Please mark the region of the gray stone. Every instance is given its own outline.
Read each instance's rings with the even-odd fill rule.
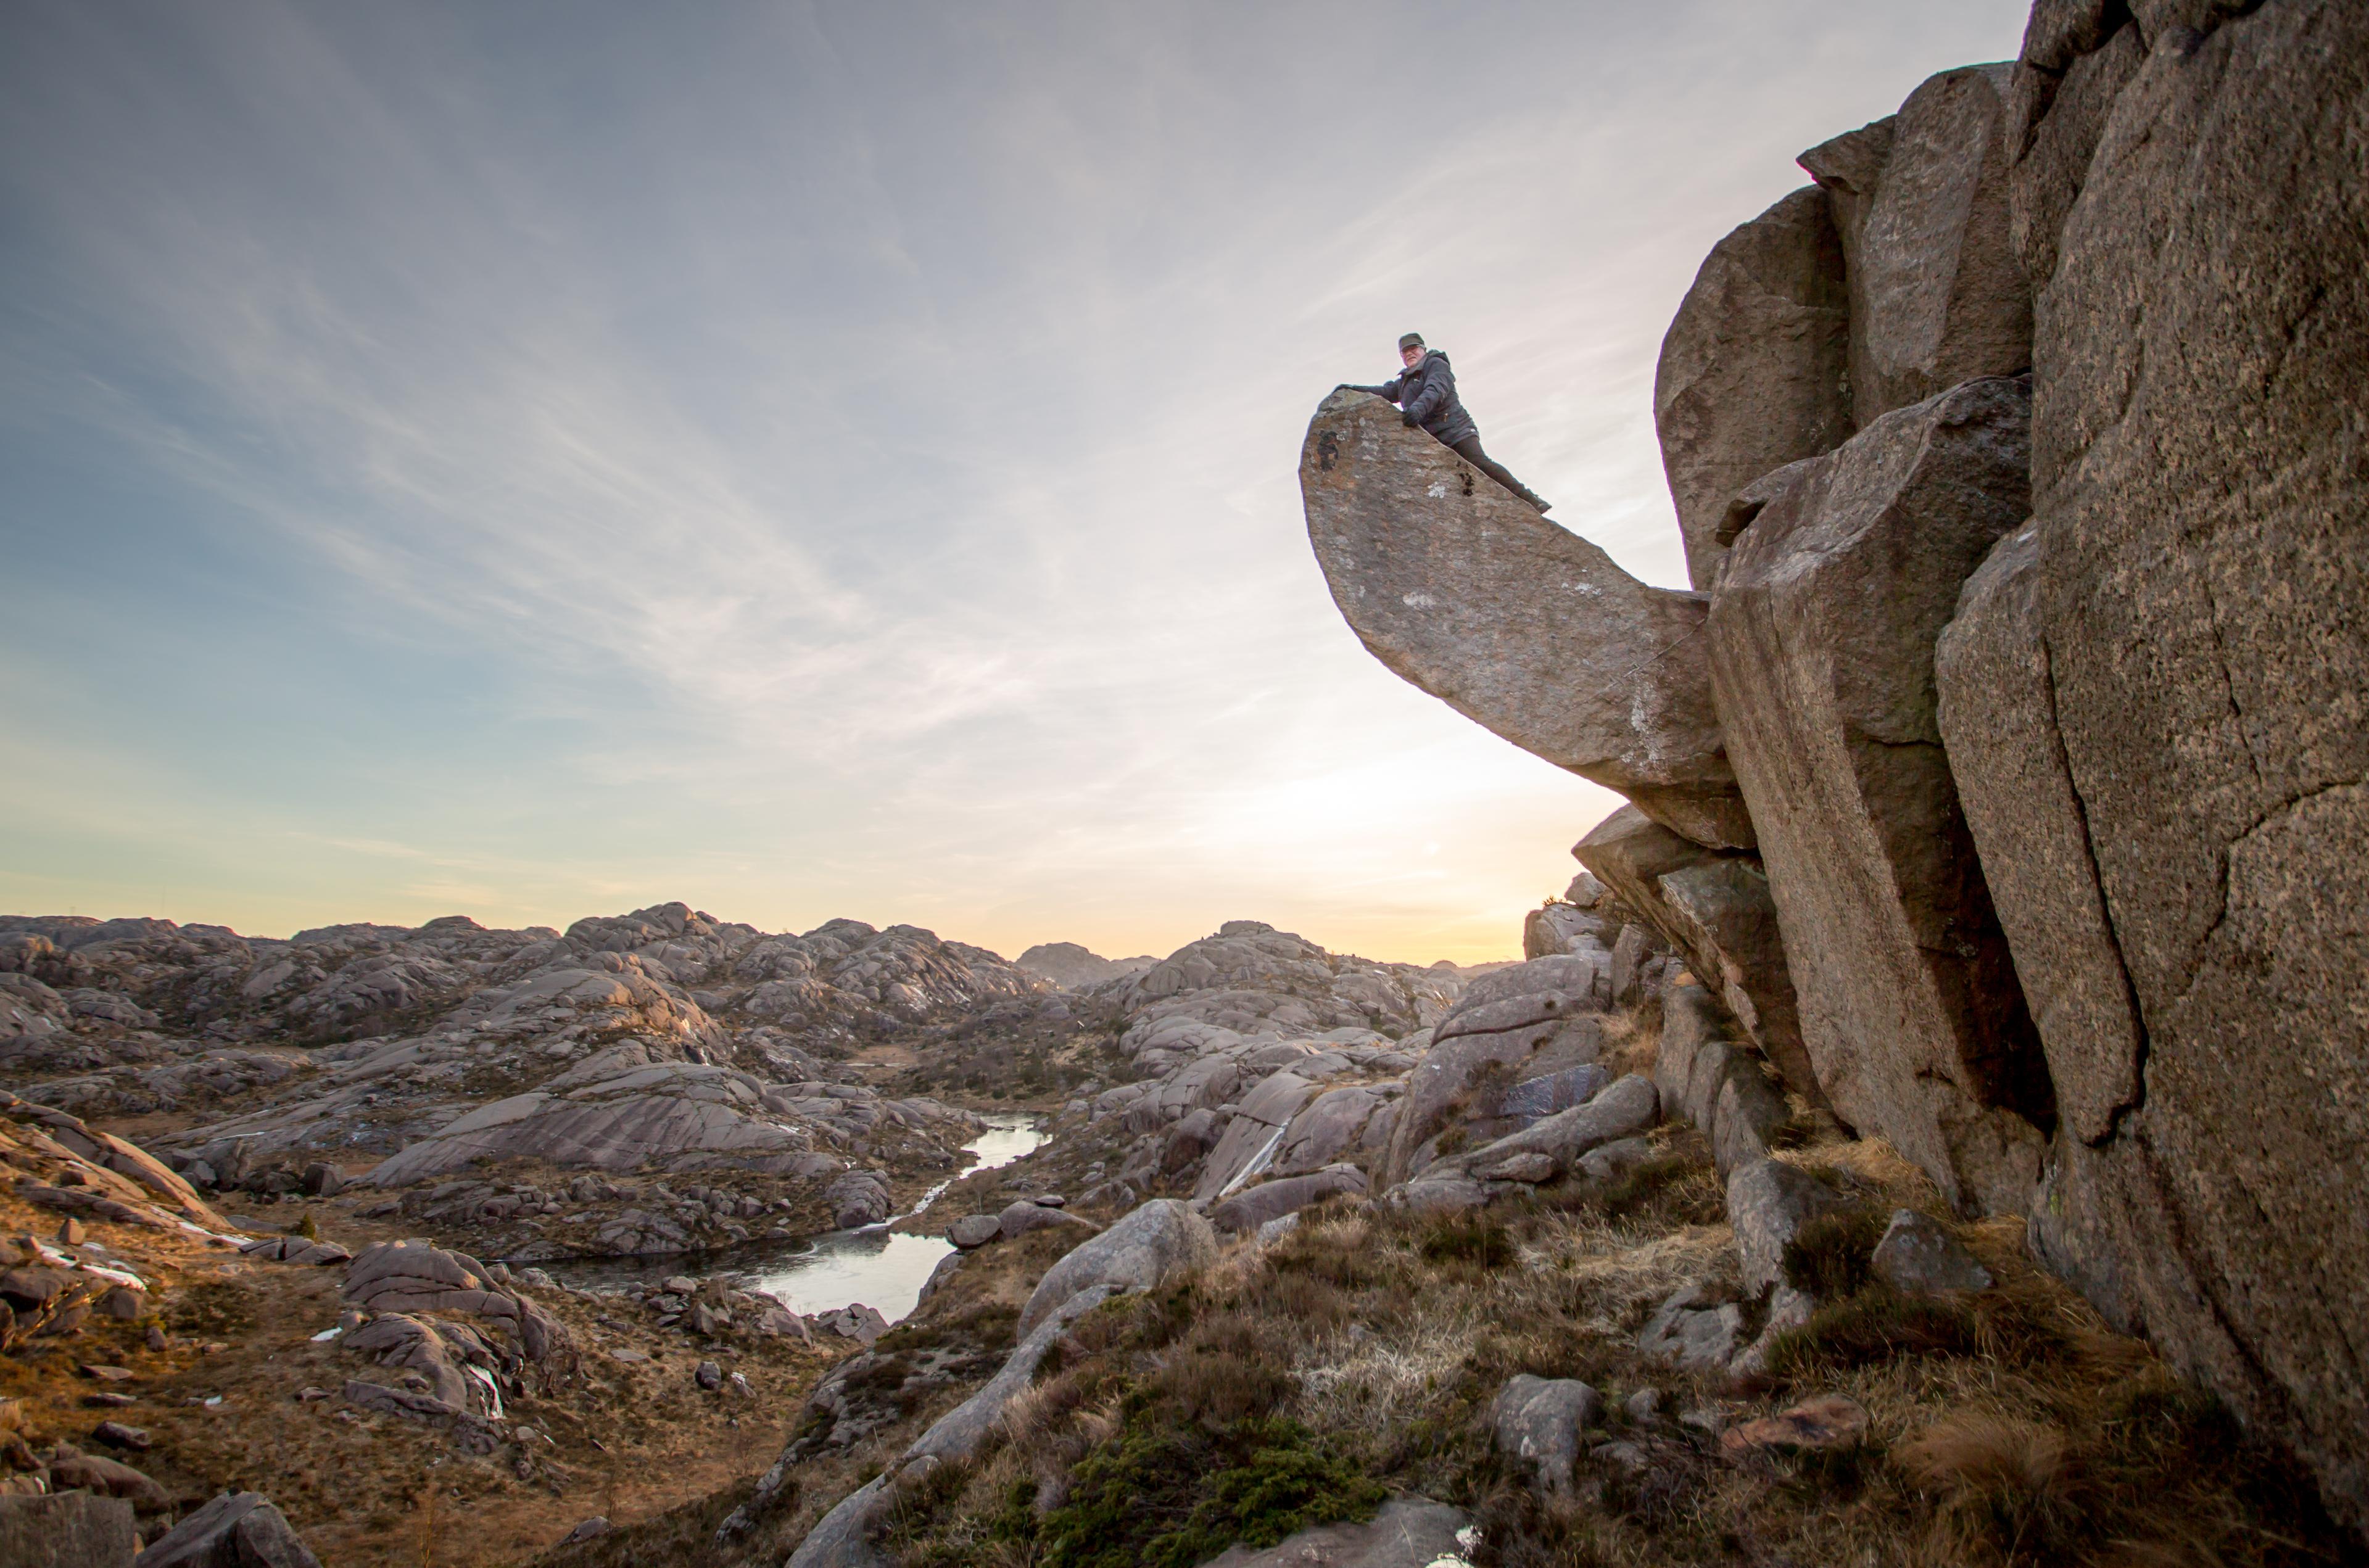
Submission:
[[[1716,688],[1736,763],[1761,825],[1761,843],[1816,1079],[1841,1119],[1860,1132],[1880,1134],[1928,1172],[1962,1211],[2021,1212],[2030,1201],[2053,1108],[2045,1068],[1961,811],[1935,715],[1932,644],[1955,610],[1961,585],[2024,512],[2030,385],[2020,380],[1988,378],[1883,417],[1835,452],[1806,464],[1735,544],[1710,620]]]
[[[2024,276],[2009,240],[2005,102],[2012,69],[2003,63],[1943,72],[1919,86],[1893,120],[1802,154],[1800,162],[1832,195],[1849,282],[1849,375],[1855,423],[1863,429],[1886,413],[1921,402],[1974,378],[2020,373],[2031,364],[2031,305]]]
[[[1814,187],[1791,193],[1723,238],[1703,263],[1661,345],[1654,388],[1654,418],[1665,473],[1677,507],[1692,585],[1706,592],[1714,586],[1732,534],[1722,535],[1731,498],[1762,474],[1837,446],[1854,429],[1847,383],[1849,344],[1848,292],[1841,245],[1825,192]]]
[[[724,1377],[720,1364],[710,1360],[703,1360],[697,1364],[693,1374],[695,1385],[705,1391],[714,1391],[722,1388]]]
[[[2074,1137],[2090,1144],[2105,1138],[2139,1096],[2144,1037],[2091,854],[2082,805],[2054,725],[2054,679],[2038,613],[2039,529],[2029,524],[2000,541],[1963,589],[1956,615],[1936,645],[1938,716],[1967,819],[2015,959],[2020,981],[2043,1047],[2059,1115]]]
[[[1021,1313],[1020,1329],[1025,1334],[1073,1295],[1093,1287],[1106,1286],[1117,1290],[1148,1290],[1180,1274],[1204,1268],[1217,1257],[1217,1239],[1207,1221],[1185,1204],[1171,1199],[1151,1199],[1062,1257],[1042,1276]]]
[[[1736,1352],[1744,1323],[1743,1309],[1735,1303],[1709,1304],[1702,1286],[1690,1284],[1675,1292],[1654,1311],[1640,1333],[1636,1345],[1641,1353],[1692,1370],[1723,1367]]]
[[[968,1250],[981,1246],[1001,1237],[1002,1233],[999,1215],[975,1214],[958,1218],[949,1226],[946,1233],[948,1241],[960,1249]]]
[[[1905,1293],[1920,1294],[1982,1291],[1993,1286],[1993,1278],[1962,1244],[1930,1219],[1908,1209],[1897,1209],[1871,1255],[1871,1267],[1875,1276]]]
[[[1576,1162],[1577,1173],[1592,1181],[1608,1184],[1654,1156],[1654,1149],[1650,1139],[1637,1137],[1614,1140],[1582,1155]]]
[[[844,1230],[882,1223],[888,1218],[892,1204],[887,1183],[873,1172],[851,1172],[836,1179],[825,1189],[824,1201],[830,1208],[835,1227]]]
[[[1726,1204],[1745,1287],[1756,1294],[1783,1284],[1783,1249],[1811,1219],[1850,1207],[1853,1200],[1824,1181],[1791,1164],[1769,1158],[1738,1169],[1727,1179]]]
[[[1012,1240],[1039,1229],[1060,1229],[1075,1232],[1091,1233],[1098,1229],[1092,1222],[1060,1209],[1047,1207],[1024,1198],[1008,1206],[998,1215],[998,1228],[1003,1239]]]
[[[605,1516],[595,1515],[579,1521],[563,1537],[558,1544],[563,1547],[580,1543],[607,1533],[612,1527]]]
[[[2369,339],[2369,193],[2361,177],[2359,128],[2369,110],[2369,9],[2331,0],[2290,0],[2257,7],[2144,6],[2139,27],[2155,46],[2113,103],[2060,233],[2058,262],[2036,302],[2031,637],[2047,656],[2050,731],[2081,815],[2068,821],[2065,793],[1968,799],[1984,864],[2035,861],[2079,841],[2095,867],[2093,887],[2074,876],[2027,930],[2017,909],[2008,935],[2034,988],[2070,996],[2109,944],[2127,977],[2131,1026],[2099,1042],[2043,1026],[2050,1067],[2086,1059],[2109,1124],[2057,1151],[2050,1203],[2092,1207],[2053,1224],[2059,1242],[2118,1261],[2124,1302],[2169,1357],[2305,1455],[2338,1517],[2369,1528],[2369,1240],[2359,1219],[2357,1172],[2369,1162],[2369,1104],[2349,1091],[2369,1050],[2369,583],[2362,344]],[[2060,962],[2040,933],[2086,925],[2088,936]],[[1990,743],[1971,728],[1951,757]]]
[[[20,1568],[130,1568],[137,1550],[134,1513],[131,1503],[111,1497],[73,1492],[63,1495],[0,1495],[0,1562]]]
[[[1244,1188],[1209,1208],[1207,1219],[1220,1231],[1253,1230],[1272,1220],[1342,1193],[1365,1193],[1369,1185],[1363,1171],[1345,1163],[1310,1173],[1272,1180]]]
[[[1203,1563],[1198,1568],[1465,1568],[1469,1559],[1460,1533],[1468,1528],[1469,1516],[1454,1507],[1418,1497],[1391,1499],[1368,1522],[1322,1525],[1295,1533],[1271,1548],[1253,1549],[1238,1544]]]
[[[1768,878],[1757,856],[1709,853],[1626,807],[1609,815],[1574,847],[1572,853],[1611,889],[1623,906],[1652,925],[1720,1001],[1793,1090],[1819,1105],[1825,1102],[1801,1034],[1794,985]]]
[[[148,1546],[137,1558],[137,1568],[320,1568],[318,1561],[269,1498],[253,1491],[216,1495]]]
[[[1692,840],[1738,847],[1751,844],[1751,825],[1722,753],[1702,655],[1702,600],[1638,583],[1593,544],[1543,519],[1421,430],[1402,429],[1397,411],[1379,398],[1343,387],[1326,398],[1309,427],[1299,475],[1311,544],[1340,610],[1362,642],[1386,667],[1516,745],[1626,795],[1649,814]]]
[[[1547,1491],[1568,1491],[1581,1447],[1581,1433],[1597,1421],[1602,1402],[1595,1388],[1574,1379],[1546,1379],[1525,1372],[1509,1379],[1491,1405],[1492,1430],[1497,1448],[1528,1465]]]
[[[1648,1129],[1659,1119],[1659,1095],[1650,1077],[1632,1073],[1604,1088],[1585,1104],[1560,1112],[1461,1157],[1459,1162],[1471,1173],[1487,1179],[1486,1173],[1516,1156],[1540,1155],[1549,1162],[1545,1173],[1514,1178],[1528,1181],[1547,1180],[1595,1149]]]
[[[2100,0],[2040,0],[2033,9],[2008,94],[2005,133],[2009,155],[2008,201],[2010,244],[2034,291],[2044,288],[2055,271],[2061,235],[2118,96],[2136,74],[2147,53],[2139,28],[2123,17],[2109,22],[2109,13],[2121,10]],[[2066,26],[2065,14],[2081,13],[2078,27]]]

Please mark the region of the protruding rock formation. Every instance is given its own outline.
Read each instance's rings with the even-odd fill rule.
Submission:
[[[1714,252],[1665,344],[1655,395],[1658,431],[1700,598],[1653,594],[1596,572],[1580,543],[1552,533],[1384,413],[1337,393],[1321,413],[1302,465],[1312,533],[1337,601],[1369,648],[1499,734],[1622,791],[1639,808],[1615,814],[1577,851],[1625,910],[1684,953],[1663,1093],[1713,1134],[1739,1082],[1739,1127],[1774,1114],[1769,1084],[1729,1072],[1747,1038],[1802,1093],[1884,1136],[1967,1211],[2029,1214],[2032,1249],[2119,1324],[2141,1329],[2313,1464],[2333,1511],[2369,1529],[2369,1234],[2355,1176],[2369,1162],[2369,14],[2356,0],[2039,0],[2015,65],[1966,67],[1928,80],[1894,115],[1802,155],[1818,189],[1796,192]],[[1750,825],[1703,830],[1705,791],[1748,807]],[[1559,905],[1532,922],[1539,948],[1576,942]],[[1418,1137],[1420,1070],[1392,1144]],[[1463,1056],[1449,1025],[1424,1070]]]
[[[2047,5],[2035,9],[2017,92],[2031,112],[2015,188],[2019,231],[2036,282],[2032,529],[1998,547],[1942,647],[1943,731],[2066,1110],[2034,1233],[2043,1253],[2310,1457],[2339,1514],[2369,1525],[2369,1246],[2356,1174],[2369,1158],[2369,1108],[2354,1091],[2369,1051],[2369,197],[2360,156],[2369,109],[2369,11],[2342,0],[2287,0],[2258,6]]]
[[[1711,702],[1701,633],[1705,604],[1700,596],[1643,586],[1595,546],[1550,522],[1422,431],[1404,429],[1383,400],[1344,387],[1328,395],[1310,424],[1299,476],[1310,538],[1340,610],[1368,649],[1393,671],[1527,750],[1626,795],[1649,815],[1691,841],[1723,848],[1750,848],[1752,828],[1723,752]]]
[[[1850,310],[1849,377],[1855,423],[1860,426],[1976,377],[2019,373],[2031,363],[2031,301],[2009,236],[2006,100],[2012,68],[2004,63],[1966,67],[1935,75],[1918,87],[1895,116],[1805,152],[1799,161],[1831,195],[1847,265]]]
[[[1853,430],[1848,376],[1849,323],[1843,252],[1825,192],[1814,187],[1793,192],[1722,239],[1704,263],[1662,343],[1654,390],[1655,425],[1695,589],[1711,590],[1734,534],[1728,524],[1729,502],[1747,484],[1779,466],[1830,451]]]
[[[1988,1212],[2021,1211],[2035,1183],[2051,1108],[2045,1071],[1958,805],[1935,719],[1931,648],[1973,567],[2023,517],[2029,388],[2019,380],[1992,377],[1883,418],[1832,455],[1799,464],[1735,545],[1711,620],[1715,689],[1760,830],[1761,847],[1801,1001],[1802,1034],[1821,1085],[1848,1124],[1883,1135],[1934,1175],[1954,1204]]]
[[[1716,992],[1749,1039],[1795,1090],[1817,1106],[1826,1098],[1802,1037],[1796,998],[1776,910],[1761,862],[1752,855],[1719,855],[1672,834],[1631,807],[1610,814],[1571,852],[1632,911],[1685,956],[1697,978]]]

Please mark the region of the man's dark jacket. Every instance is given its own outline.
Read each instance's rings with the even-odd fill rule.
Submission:
[[[1437,350],[1427,350],[1424,359],[1388,383],[1354,388],[1391,400],[1443,444],[1450,445],[1479,434],[1477,425],[1459,402],[1447,355]]]

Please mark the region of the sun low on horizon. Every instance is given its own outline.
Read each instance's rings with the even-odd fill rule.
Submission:
[[[1295,473],[1310,416],[1334,384],[1385,380],[1405,330],[1448,351],[1490,451],[1555,503],[1551,517],[1652,584],[1686,582],[1651,406],[1659,341],[1702,255],[1728,230],[1807,181],[1790,154],[1885,113],[1934,70],[2014,52],[2026,8],[2010,3],[1564,5],[1093,6],[739,4],[674,17],[636,6],[280,6],[238,1],[199,7],[27,4],[0,17],[0,541],[10,585],[0,627],[0,913],[153,916],[272,936],[343,921],[564,925],[672,900],[770,931],[910,923],[1011,956],[1041,942],[1156,956],[1244,918],[1382,961],[1469,963],[1519,956],[1522,919],[1577,871],[1566,850],[1621,800],[1484,731],[1377,664],[1343,623],[1311,555]]]

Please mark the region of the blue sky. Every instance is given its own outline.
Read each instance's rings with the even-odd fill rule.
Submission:
[[[268,934],[339,920],[555,922],[674,898],[772,929],[904,920],[1011,953],[1043,939],[1162,953],[1230,918],[1260,918],[1381,958],[1502,957],[1613,796],[1498,742],[1371,662],[1333,612],[1306,544],[1293,470],[1309,412],[1336,381],[1382,379],[1404,329],[1449,350],[1491,451],[1558,504],[1555,517],[1654,582],[1684,580],[1648,407],[1658,339],[1709,246],[1793,187],[1798,150],[1886,113],[1930,72],[2014,52],[2024,8],[1993,0],[1677,0],[1665,5],[309,5],[21,0],[0,14],[0,910],[203,919]]]

